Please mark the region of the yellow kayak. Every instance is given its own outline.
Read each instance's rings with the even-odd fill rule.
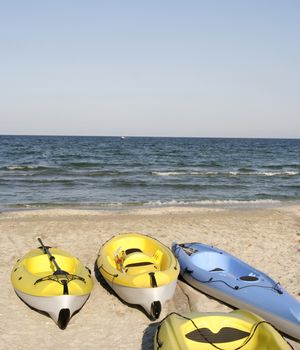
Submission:
[[[65,329],[73,314],[79,310],[87,300],[93,287],[93,282],[91,276],[91,271],[86,267],[76,258],[61,249],[45,247],[41,241],[42,246],[27,253],[23,258],[19,259],[13,268],[11,275],[11,281],[16,293],[26,304],[35,309],[48,313],[61,329]]]
[[[286,342],[283,338],[271,325],[255,314],[242,310],[237,310],[229,313],[192,313],[184,315],[173,313],[167,316],[160,324],[155,335],[154,344],[154,350],[213,350],[217,349],[228,350],[235,350],[239,349],[246,350],[280,350],[291,349],[290,345]]]
[[[114,237],[105,243],[100,249],[97,260],[97,266],[101,274],[109,285],[119,297],[128,303],[141,305],[153,320],[159,317],[163,304],[168,300],[172,298],[175,291],[179,269],[177,261],[171,250],[157,240],[145,235],[134,233],[126,233]]]

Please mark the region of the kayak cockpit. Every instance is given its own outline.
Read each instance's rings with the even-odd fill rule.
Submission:
[[[231,257],[220,252],[206,251],[199,251],[192,255],[190,259],[193,264],[199,268],[205,271],[213,273],[226,273],[227,276],[231,276],[235,279],[247,282],[254,282],[259,280],[260,278],[259,274],[255,270],[250,268],[247,264],[231,259]]]
[[[40,254],[42,255],[37,255],[29,257],[24,263],[24,265],[28,272],[34,275],[39,274],[43,274],[43,273],[47,274],[54,273],[56,269],[53,263],[46,254]],[[66,256],[59,254],[55,254],[55,259],[59,265],[64,266],[64,269],[70,273],[74,273],[76,270],[76,259],[73,257],[65,255]]]

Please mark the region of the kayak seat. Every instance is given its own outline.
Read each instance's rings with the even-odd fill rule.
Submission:
[[[126,250],[125,249],[125,254],[128,255],[129,255],[136,252],[142,252],[142,250],[138,248],[130,248]]]
[[[208,272],[215,273],[223,271],[227,271],[226,272],[228,278],[237,279],[250,282],[256,281],[260,278],[255,275],[252,269],[244,264],[240,262],[225,254],[218,252],[204,251],[206,252],[198,252],[197,254],[193,254],[190,259],[191,263],[196,266],[200,269]]]
[[[124,267],[126,273],[131,274],[137,274],[144,273],[150,271],[154,271],[158,268],[157,267],[154,260],[152,258],[145,254],[141,252],[135,252],[126,257],[123,263],[123,269]]]
[[[152,258],[146,254],[145,254],[142,252],[135,252],[125,256],[125,258],[123,262],[123,266],[125,266],[129,264],[140,262],[149,262],[153,263],[154,262]]]
[[[224,271],[230,271],[231,269],[231,263],[230,258],[229,260],[227,256],[217,253],[218,252],[211,252],[208,251],[204,252],[199,252],[195,254],[192,255],[190,259],[193,264],[204,270],[209,272]]]
[[[157,271],[157,267],[153,264],[144,264],[140,265],[136,264],[135,266],[126,266],[125,269],[126,274],[131,275],[137,275],[142,274],[149,273]]]
[[[155,265],[151,262],[138,262],[136,263],[127,264],[125,267],[126,268],[133,267],[137,267],[151,265]]]

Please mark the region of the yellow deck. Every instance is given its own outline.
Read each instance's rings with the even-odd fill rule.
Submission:
[[[33,249],[17,262],[13,268],[11,275],[11,280],[14,288],[24,293],[36,296],[57,296],[63,294],[63,286],[60,282],[65,279],[64,275],[56,276],[58,281],[48,280],[37,282],[39,279],[53,275],[56,270],[54,264],[50,260],[48,255],[44,253],[42,249]],[[76,258],[64,251],[56,248],[50,248],[50,252],[54,257],[60,268],[68,273],[82,278],[84,281],[77,279],[72,280],[68,282],[68,295],[85,295],[90,293],[93,283],[89,270]]]
[[[275,329],[256,315],[247,311],[242,310],[239,310],[228,313],[193,313],[185,315],[189,320],[176,314],[170,314],[161,324],[156,333],[154,343],[154,350],[210,350],[217,349],[212,344],[222,349],[231,350],[239,349],[248,350],[281,350],[290,349],[289,345]]]
[[[133,233],[128,233],[114,237],[103,245],[98,253],[97,265],[100,272],[105,278],[114,283],[129,287],[138,288],[150,288],[152,283],[149,273],[155,273],[155,281],[158,287],[168,284],[177,279],[179,272],[179,265],[171,250],[153,238],[141,234]]]

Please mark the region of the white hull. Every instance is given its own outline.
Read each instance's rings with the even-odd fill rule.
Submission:
[[[130,304],[140,305],[144,308],[147,313],[151,315],[151,304],[155,301],[160,301],[162,308],[166,301],[172,299],[176,288],[177,280],[174,281],[166,285],[158,287],[150,288],[133,288],[124,286],[117,284],[105,279],[109,285],[121,299]]]
[[[77,296],[73,295],[48,296],[37,296],[26,294],[15,289],[16,294],[27,304],[33,308],[44,312],[48,313],[51,318],[57,323],[59,322],[60,311],[65,309],[65,310],[69,309],[70,314],[69,320],[75,312],[80,310],[87,300],[90,294]]]

